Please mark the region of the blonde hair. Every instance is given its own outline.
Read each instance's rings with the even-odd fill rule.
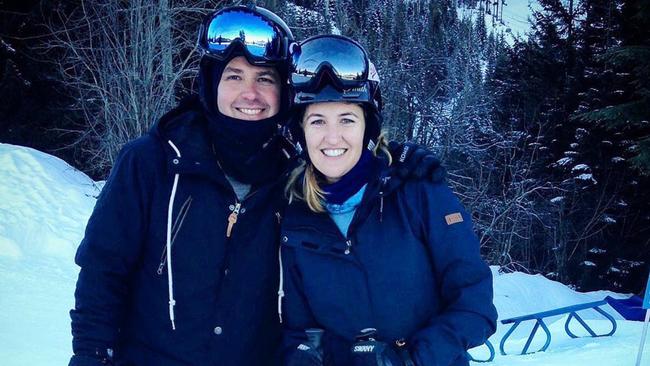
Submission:
[[[300,200],[304,200],[311,211],[318,213],[325,212],[323,202],[325,199],[325,193],[321,187],[322,179],[318,175],[315,168],[312,163],[303,161],[301,165],[294,169],[291,174],[285,187],[285,193],[290,203],[295,199]],[[386,135],[386,132],[382,131],[372,151],[374,156],[377,156],[380,152],[385,154],[388,160],[388,165],[392,165],[392,157],[389,151]],[[301,174],[303,178],[300,185],[298,181]]]

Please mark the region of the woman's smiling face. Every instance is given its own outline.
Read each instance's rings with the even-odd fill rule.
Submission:
[[[315,168],[326,177],[329,184],[337,181],[354,167],[359,160],[362,152],[365,127],[364,109],[358,104],[342,102],[309,103],[303,117],[303,127],[308,153],[311,161]]]

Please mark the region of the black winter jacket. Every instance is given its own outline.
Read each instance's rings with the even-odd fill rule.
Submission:
[[[490,270],[481,257],[477,238],[473,231],[471,219],[445,182],[415,181],[402,182],[386,178],[384,172],[367,186],[363,199],[352,220],[345,238],[328,213],[312,213],[302,201],[293,202],[287,209],[282,223],[283,301],[284,352],[287,363],[299,344],[306,340],[304,329],[321,328],[325,330],[323,343],[326,358],[334,365],[350,365],[350,349],[355,337],[362,329],[370,327],[378,329],[378,340],[392,344],[401,339],[405,340],[414,361],[419,366],[450,365],[468,365],[466,350],[483,343],[495,332],[497,314],[493,302],[492,276]]]
[[[71,312],[74,356],[70,365],[93,365],[112,353],[115,365],[272,365],[280,337],[276,298],[278,271],[278,252],[279,224],[276,214],[283,203],[280,182],[253,188],[247,198],[239,202],[217,163],[209,141],[205,121],[195,101],[169,113],[156,124],[149,134],[126,145],[122,150],[89,220],[84,237],[76,256],[76,262],[81,268],[75,293],[76,305]],[[166,246],[168,234],[172,243],[171,263],[173,279],[169,282]],[[236,210],[240,210],[229,239],[226,234],[228,218]],[[173,290],[175,331],[170,320],[170,290]]]

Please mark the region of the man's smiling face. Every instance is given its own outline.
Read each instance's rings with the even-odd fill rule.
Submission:
[[[242,55],[232,59],[226,66],[220,79],[217,91],[217,105],[220,112],[226,116],[242,120],[255,121],[271,117],[277,114],[280,109],[281,84],[279,74],[275,68],[270,67],[252,66]]]

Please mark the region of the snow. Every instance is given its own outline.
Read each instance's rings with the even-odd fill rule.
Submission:
[[[525,42],[532,28],[532,23],[528,20],[532,17],[533,10],[537,10],[541,9],[537,1],[533,0],[508,0],[503,8],[502,20],[496,19],[494,22],[491,14],[484,13],[485,24],[488,30],[498,34],[502,34],[508,44],[513,45],[516,40]],[[459,7],[458,12],[461,19],[468,17],[475,20],[477,16],[481,14],[478,3],[476,8]]]
[[[609,224],[613,224],[617,223],[616,219],[615,219],[608,215],[603,215],[602,220],[604,222]]]
[[[322,14],[315,10],[306,9],[305,7],[297,5],[289,1],[287,4],[288,9],[293,13],[301,15],[306,20],[308,24],[315,24],[324,23],[324,18]],[[340,35],[341,33],[340,29],[338,29],[333,21],[329,22],[331,34]]]
[[[589,171],[590,169],[590,167],[588,165],[584,164],[577,164],[579,165],[575,165],[572,169],[572,172]]]
[[[565,166],[572,163],[573,162],[573,158],[569,157],[565,157],[556,161],[556,164],[560,166]]]
[[[101,186],[101,182],[95,182],[59,159],[32,149],[0,143],[0,266],[0,358],[2,366],[15,366],[66,365],[71,354],[71,341],[69,311],[74,305],[73,295],[78,269],[74,262],[74,255]],[[618,329],[612,337],[571,339],[563,331],[565,316],[552,317],[547,323],[553,335],[551,344],[547,351],[524,356],[514,354],[505,356],[498,354],[490,366],[515,366],[596,365],[620,366],[633,364],[643,324],[624,320],[607,305],[606,310],[618,319]],[[609,295],[620,298],[628,296],[605,291],[582,293],[574,291],[570,287],[540,275],[531,275],[519,272],[499,273],[498,267],[491,267],[494,279],[494,302],[498,310],[500,319],[586,302],[600,300]],[[512,352],[523,346],[532,324],[522,324],[511,337],[506,350]],[[607,324],[593,311],[585,311],[580,313],[596,330],[605,329]],[[496,334],[490,338],[498,351],[499,341],[509,327],[499,324]],[[477,359],[486,355],[485,346],[470,350]],[[540,347],[543,337],[536,337],[531,347]],[[650,352],[646,352],[642,365],[650,365]]]
[[[16,53],[16,51],[10,44],[6,42],[1,38],[0,39],[0,45],[1,45],[10,53]]]
[[[594,184],[598,182],[594,179],[592,174],[590,173],[583,173],[575,177],[575,179],[583,181],[590,181]]]
[[[73,260],[76,248],[82,237],[86,222],[95,202],[94,197],[100,192],[92,180],[59,159],[32,149],[0,143],[0,256],[0,359],[3,365],[44,365],[65,364],[70,354],[70,329],[68,311],[73,305],[73,292],[78,270]]]

